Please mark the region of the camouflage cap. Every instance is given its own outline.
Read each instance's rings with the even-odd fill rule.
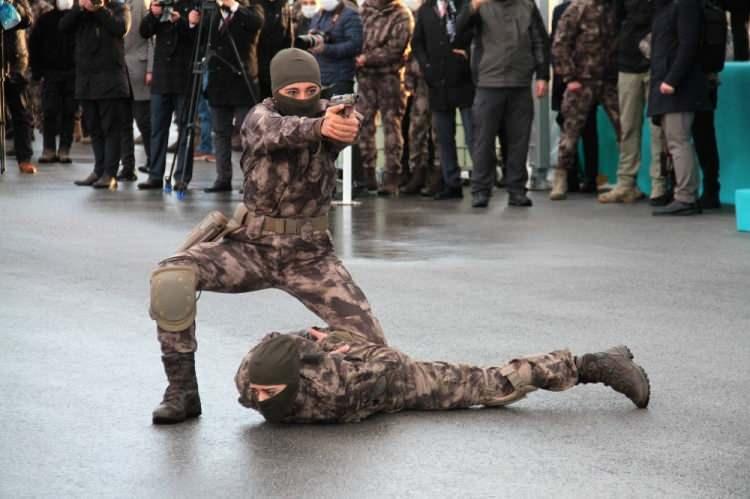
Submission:
[[[270,64],[271,86],[274,94],[280,89],[288,85],[295,83],[310,82],[321,86],[321,80],[320,69],[317,61],[313,55],[306,51],[295,48],[290,48],[279,51],[273,58]]]

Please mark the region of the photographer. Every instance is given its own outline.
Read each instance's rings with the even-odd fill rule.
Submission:
[[[322,83],[327,89],[324,94],[325,97],[353,93],[355,70],[355,57],[361,52],[362,44],[362,23],[358,12],[344,4],[342,0],[321,0],[321,11],[311,20],[309,36],[315,40],[315,44],[307,49],[316,57],[320,66]]]
[[[212,115],[215,144],[217,177],[212,187],[204,189],[207,193],[232,191],[232,153],[231,142],[234,117],[241,123],[250,108],[256,104],[254,97],[258,97],[257,76],[255,69],[248,59],[249,55],[256,52],[255,46],[263,21],[261,10],[256,4],[250,7],[241,6],[236,0],[221,0],[219,15],[215,16],[211,36],[211,45],[208,50],[215,55],[208,61],[208,83],[206,92]],[[252,86],[252,92],[248,85]]]
[[[73,7],[60,21],[59,28],[64,31],[75,33],[75,60],[76,70],[75,95],[81,104],[86,125],[90,134],[95,160],[94,170],[86,179],[75,181],[76,185],[115,189],[117,185],[116,176],[120,157],[123,122],[130,93],[126,66],[124,58],[124,37],[130,26],[130,10],[121,3],[104,0],[79,0],[79,4]]]
[[[160,0],[151,4],[149,13],[141,21],[139,31],[141,36],[146,39],[155,36],[154,63],[151,84],[151,155],[148,181],[138,184],[138,189],[162,189],[170,127],[173,113],[177,113],[180,120],[178,127],[182,132],[186,124],[182,123],[185,98],[191,78],[192,54],[196,36],[196,27],[200,20],[200,13],[193,9],[190,0]],[[192,151],[188,152],[185,158],[185,142],[187,138],[186,133],[180,133],[182,141],[178,146],[178,170],[174,172],[174,190],[185,191],[191,179],[193,162]],[[185,172],[181,171],[184,164]]]
[[[6,105],[11,115],[14,133],[15,150],[20,172],[27,174],[35,174],[37,169],[31,162],[32,152],[31,143],[32,133],[32,117],[28,107],[28,81],[24,75],[28,66],[28,52],[26,42],[25,29],[29,27],[31,22],[31,15],[30,8],[26,0],[7,0],[16,9],[22,21],[10,30],[3,31],[4,53],[4,70],[7,74],[4,88]]]

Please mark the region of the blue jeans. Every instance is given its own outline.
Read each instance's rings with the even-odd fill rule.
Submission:
[[[199,94],[199,99],[197,111],[200,125],[200,143],[196,149],[197,152],[205,154],[213,154],[212,127],[212,116],[209,104],[203,93],[206,89],[208,77],[207,71],[203,76],[203,86],[202,90]]]
[[[437,134],[437,143],[439,148],[443,174],[443,178],[446,188],[456,188],[461,186],[461,172],[458,163],[455,136],[456,129],[455,124],[455,109],[448,111],[431,111],[433,121]],[[463,108],[459,110],[464,130],[465,144],[471,156],[473,149],[473,137],[472,114],[471,108]]]
[[[185,96],[178,94],[152,94],[151,99],[151,160],[149,166],[149,175],[151,180],[160,180],[164,177],[166,166],[166,159],[171,121],[174,113],[181,119],[182,108],[185,103]],[[183,161],[182,157],[185,152],[185,144],[188,135],[184,135],[178,147],[178,162],[172,179],[178,181],[183,180],[186,184],[191,180],[193,167],[193,155],[191,150],[184,159],[186,170],[184,176],[179,168]],[[178,127],[182,130],[183,124],[178,122]]]

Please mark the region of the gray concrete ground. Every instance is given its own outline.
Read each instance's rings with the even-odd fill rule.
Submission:
[[[538,392],[506,409],[389,415],[348,426],[272,426],[238,404],[232,378],[243,354],[265,333],[320,323],[296,301],[276,290],[235,296],[206,293],[200,297],[198,371],[205,414],[196,421],[173,427],[152,427],[149,417],[165,386],[153,324],[148,317],[148,275],[155,262],[171,253],[194,223],[212,208],[230,211],[240,194],[217,196],[192,191],[185,202],[123,184],[115,194],[76,187],[71,182],[90,170],[90,153],[77,145],[75,166],[43,166],[36,177],[20,177],[13,162],[0,182],[0,394],[0,497],[676,497],[750,497],[749,357],[750,235],[736,233],[730,211],[688,219],[652,219],[647,206],[602,206],[581,195],[557,204],[536,193],[532,210],[506,209],[504,193],[497,193],[488,212],[473,212],[468,201],[437,203],[420,199],[368,199],[361,207],[333,210],[332,221],[340,254],[372,302],[391,343],[418,358],[494,365],[517,355],[566,347],[581,353],[627,342],[651,376],[653,392],[649,410],[636,410],[628,400],[604,387],[585,386],[563,393]],[[213,165],[197,163],[195,188],[213,181]]]

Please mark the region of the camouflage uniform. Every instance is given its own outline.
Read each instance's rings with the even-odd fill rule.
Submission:
[[[359,68],[357,75],[359,99],[357,108],[363,116],[361,135],[359,143],[364,167],[372,172],[375,168],[377,159],[375,115],[380,110],[385,142],[385,168],[384,187],[393,191],[397,190],[403,151],[403,138],[401,134],[401,124],[406,105],[406,96],[402,80],[402,75],[405,59],[414,26],[413,18],[409,10],[398,0],[369,0],[362,6],[363,40],[362,54],[366,57],[364,66]]]
[[[249,212],[249,218],[243,226],[216,242],[197,244],[186,251],[162,261],[158,266],[189,266],[197,273],[197,290],[239,293],[271,288],[281,289],[295,297],[332,327],[348,331],[365,331],[369,337],[385,342],[382,330],[365,296],[337,257],[328,231],[316,231],[309,225],[303,225],[299,234],[280,234],[266,229],[268,217],[294,219],[320,217],[328,213],[336,180],[335,159],[342,146],[321,139],[321,118],[304,118],[280,115],[275,109],[272,99],[267,99],[250,111],[242,128],[244,152],[241,162],[244,175],[244,202]],[[195,352],[197,346],[194,323],[184,331],[170,332],[157,326],[158,336],[164,354]]]
[[[582,88],[575,92],[565,91],[561,107],[561,112],[565,118],[559,144],[557,168],[567,170],[574,168],[576,145],[591,109],[597,103],[602,105],[612,122],[619,140],[620,135],[617,84],[616,51],[616,36],[617,32],[613,2],[605,0],[574,0],[560,18],[552,49],[555,71],[565,84],[576,80],[582,84]]]
[[[480,367],[442,362],[420,362],[386,345],[375,336],[334,332],[320,342],[311,341],[304,332],[292,335],[298,343],[302,364],[299,389],[291,414],[282,421],[288,423],[337,422],[356,422],[378,413],[392,413],[404,410],[444,410],[483,406],[503,406],[521,399],[526,393],[538,389],[561,391],[573,387],[578,381],[578,374],[573,354],[565,350],[513,359],[502,367]],[[257,401],[250,390],[247,370],[254,348],[244,358],[235,377],[242,405],[258,410]],[[331,353],[345,344],[351,348],[345,353]],[[263,342],[280,334],[270,333]]]
[[[43,119],[42,90],[42,85],[40,81],[29,78],[29,84],[28,88],[29,98],[29,108],[33,121],[33,128],[40,130],[42,129]],[[32,28],[26,30],[27,42],[28,43],[35,24],[41,15],[54,9],[51,4],[44,0],[30,0],[29,4],[31,8],[32,20]]]
[[[437,134],[432,125],[429,98],[429,88],[421,73],[418,62],[412,55],[406,67],[405,78],[405,90],[412,95],[412,100],[409,119],[409,165],[413,181],[409,183],[406,189],[416,191],[424,185],[426,176],[435,183],[437,178],[442,178],[438,149],[433,141]],[[430,142],[432,146],[434,159],[432,165],[429,164]]]

